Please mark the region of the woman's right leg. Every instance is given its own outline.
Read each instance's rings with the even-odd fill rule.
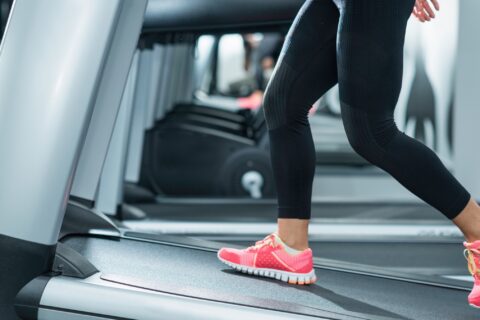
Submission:
[[[336,0],[341,8],[338,53],[339,86],[343,118],[347,135],[352,146],[361,156],[390,174],[405,187],[421,199],[436,208],[448,218],[453,219],[458,216],[471,200],[469,194],[465,189],[446,168],[434,152],[418,141],[407,136],[398,130],[393,117],[402,83],[404,38],[407,22],[414,5],[415,0]]]
[[[315,169],[315,150],[308,119],[308,113],[314,102],[337,82],[336,55],[336,36],[338,27],[339,13],[337,8],[331,0],[308,0],[298,14],[288,34],[277,65],[266,90],[264,101],[264,112],[269,132],[271,160],[278,195],[278,234],[288,245],[298,250],[303,250],[308,247],[308,222],[310,217],[312,186]]]

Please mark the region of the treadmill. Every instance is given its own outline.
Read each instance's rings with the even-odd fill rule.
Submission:
[[[302,287],[289,286],[266,278],[255,278],[231,271],[217,260],[216,252],[222,244],[195,239],[131,232],[106,216],[98,208],[101,196],[99,189],[115,121],[121,120],[126,105],[129,67],[136,65],[134,51],[147,1],[121,0],[102,2],[94,0],[52,0],[48,3],[17,0],[1,47],[0,68],[0,142],[3,152],[0,158],[0,213],[0,254],[8,259],[0,259],[0,311],[3,319],[90,319],[346,319],[475,319],[476,313],[466,305],[467,288],[454,281],[437,282],[434,278],[415,279],[406,274],[392,274],[339,261],[315,260],[319,282],[313,285]],[[246,2],[228,0],[224,5],[244,7]],[[67,203],[69,193],[74,191],[75,199]],[[99,125],[104,120],[109,130]]]

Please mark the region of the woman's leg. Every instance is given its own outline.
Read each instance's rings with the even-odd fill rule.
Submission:
[[[310,219],[312,184],[315,170],[315,150],[308,119],[308,112],[315,101],[337,82],[336,57],[336,38],[339,14],[338,10],[331,0],[308,0],[298,14],[288,34],[276,67],[266,90],[264,101],[264,112],[269,133],[272,166],[278,195],[278,235],[291,247],[302,250],[308,247],[308,219]]]
[[[343,120],[350,143],[357,152],[369,161],[386,171],[413,193],[437,209],[450,219],[454,219],[469,239],[471,230],[466,227],[467,223],[460,219],[460,213],[466,213],[468,217],[475,216],[480,224],[480,212],[465,189],[444,166],[436,154],[418,141],[407,136],[398,130],[394,122],[393,115],[401,87],[403,64],[403,48],[406,25],[414,4],[415,0],[335,0],[341,9],[338,50],[337,54],[341,103]]]

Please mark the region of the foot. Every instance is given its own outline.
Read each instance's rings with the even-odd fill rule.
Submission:
[[[291,254],[286,251],[283,242],[276,233],[272,233],[262,240],[256,242],[256,244],[245,249],[221,248],[217,255],[220,261],[239,271],[253,275],[273,278],[287,283],[301,285],[314,283],[316,279],[315,273],[313,267],[313,261],[312,250],[308,248],[296,254]]]
[[[465,249],[464,254],[468,262],[468,270],[472,275],[474,279],[474,285],[472,290],[468,297],[468,301],[471,306],[476,308],[480,308],[480,241],[475,241],[470,243],[464,242]]]

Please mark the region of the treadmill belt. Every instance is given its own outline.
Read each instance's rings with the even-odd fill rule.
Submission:
[[[153,243],[126,239],[116,240],[99,238],[71,237],[64,241],[87,258],[103,273],[107,280],[119,282],[134,282],[138,279],[141,286],[155,290],[166,290],[173,293],[184,294],[189,292],[194,294],[214,292],[217,298],[222,296],[228,301],[235,300],[239,303],[257,300],[260,307],[263,301],[275,301],[277,306],[287,312],[292,304],[311,312],[315,310],[353,317],[369,319],[378,319],[382,318],[434,320],[441,319],[478,319],[478,312],[467,305],[467,291],[430,286],[330,270],[316,269],[318,280],[313,286],[293,286],[268,278],[255,277],[234,271],[219,261],[215,252],[165,244]]]

